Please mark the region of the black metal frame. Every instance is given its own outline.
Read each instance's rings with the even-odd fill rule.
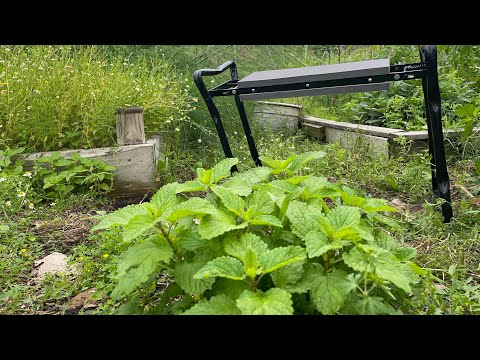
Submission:
[[[422,84],[424,95],[428,133],[429,153],[431,157],[432,187],[435,196],[445,200],[440,207],[445,222],[450,222],[453,215],[451,203],[448,172],[446,163],[441,118],[441,100],[438,80],[437,59],[437,53],[436,46],[430,45],[420,46],[420,56],[421,62],[409,64],[392,65],[388,74],[365,76],[331,80],[302,82],[280,85],[274,85],[251,88],[238,88],[238,75],[235,61],[227,61],[216,69],[201,69],[194,72],[193,78],[205,102],[214,122],[226,158],[232,158],[233,156],[218,110],[213,101],[213,97],[226,96],[234,96],[237,107],[252,158],[257,166],[262,166],[249,124],[243,103],[240,99],[240,95],[255,93],[265,93],[309,89],[381,83],[405,80],[422,79]],[[216,76],[226,71],[230,70],[231,79],[208,91],[203,79],[204,76]],[[232,172],[238,171],[237,167],[233,166]]]

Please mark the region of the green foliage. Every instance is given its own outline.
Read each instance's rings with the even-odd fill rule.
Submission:
[[[161,188],[148,203],[123,208],[105,216],[92,230],[99,230],[121,226],[124,239],[134,243],[120,256],[115,277],[118,283],[110,297],[128,301],[146,286],[156,273],[162,270],[171,275],[183,293],[183,301],[175,304],[167,301],[156,311],[191,314],[291,314],[304,311],[325,314],[350,313],[395,313],[398,299],[409,299],[420,280],[418,266],[411,261],[416,251],[401,246],[375,223],[379,212],[396,210],[380,199],[367,199],[358,195],[353,189],[305,174],[303,168],[306,162],[324,157],[323,152],[310,152],[282,161],[268,157],[262,170],[253,169],[231,176],[230,168],[237,163],[237,159],[225,159],[212,169],[197,169],[197,178],[185,184],[172,183]],[[187,201],[180,195],[186,192],[205,193],[204,197],[191,196]]]
[[[178,76],[170,62],[161,57],[131,57],[127,55],[110,58],[106,46],[65,46],[0,46],[0,139],[7,140],[14,144],[22,145],[33,151],[40,151],[111,146],[115,145],[115,112],[118,108],[133,107],[142,107],[144,111],[146,135],[162,131],[174,132],[181,122],[188,121],[187,114],[192,108],[191,103],[198,100],[188,95],[188,78]],[[168,141],[178,144],[176,137],[169,137]]]
[[[58,151],[49,156],[44,156],[36,159],[33,170],[33,182],[45,198],[53,200],[62,199],[73,193],[74,194],[90,192],[93,193],[106,193],[112,190],[115,167],[99,159],[91,159],[80,156],[78,153],[72,153],[69,159],[62,157]]]

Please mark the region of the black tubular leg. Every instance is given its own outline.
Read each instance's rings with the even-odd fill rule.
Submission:
[[[254,162],[257,166],[262,166],[262,162],[259,158],[259,156],[253,137],[248,121],[243,102],[240,100],[239,95],[235,95],[235,101],[240,117],[245,134],[248,144],[251,155]]]
[[[205,76],[211,76],[220,74],[229,68],[232,76],[236,75],[236,65],[232,60],[223,64],[218,69],[204,69],[195,71],[193,77],[194,81],[206,104],[216,128],[224,153],[227,158],[232,158],[234,157],[231,150],[221,119],[219,112],[213,101],[209,91],[206,87],[202,77]],[[235,164],[231,169],[231,173],[239,171]]]
[[[421,47],[420,51],[422,60],[426,66],[426,72],[422,83],[424,91],[429,141],[429,152],[432,157],[432,186],[435,195],[445,200],[441,207],[442,214],[446,223],[450,222],[453,215],[451,204],[450,191],[450,184],[446,162],[443,138],[441,116],[441,98],[438,80],[437,59],[437,51],[436,46],[427,45]]]

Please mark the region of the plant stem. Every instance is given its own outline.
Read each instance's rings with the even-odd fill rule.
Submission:
[[[181,258],[181,257],[173,243],[169,237],[169,232],[167,232],[164,230],[160,222],[156,227],[159,229],[169,245],[172,249],[174,253],[176,258],[180,260]],[[169,230],[170,232],[170,229]]]

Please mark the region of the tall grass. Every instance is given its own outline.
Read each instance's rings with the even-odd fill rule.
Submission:
[[[145,57],[137,57],[131,61],[127,58],[108,56],[103,46],[0,46],[0,138],[11,146],[25,145],[28,150],[42,151],[69,148],[88,148],[115,145],[115,112],[117,108],[138,106],[144,108],[145,126],[147,136],[152,133],[164,131],[168,128],[174,129],[183,120],[187,120],[187,114],[194,106],[193,100],[197,100],[188,94],[188,77],[178,77],[173,66],[163,58]]]

